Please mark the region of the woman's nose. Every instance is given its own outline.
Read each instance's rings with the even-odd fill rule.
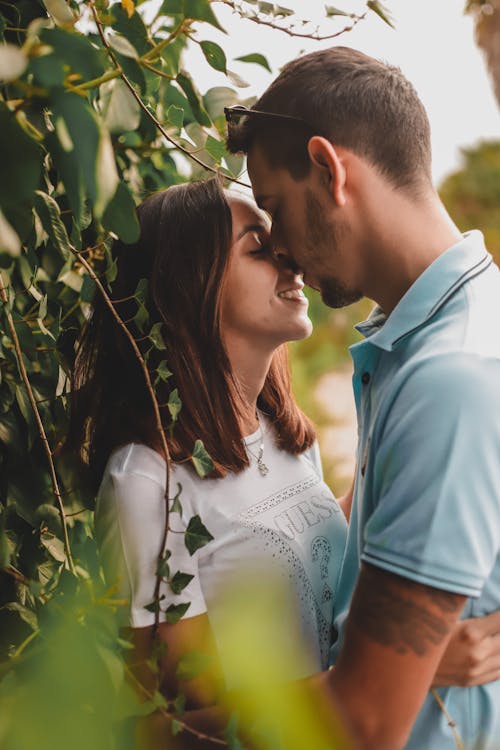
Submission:
[[[294,275],[303,276],[303,272],[304,273],[287,253],[279,249],[275,249],[273,252],[273,256],[280,270],[291,272]]]

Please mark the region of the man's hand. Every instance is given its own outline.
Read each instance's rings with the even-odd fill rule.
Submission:
[[[347,623],[345,640],[335,669],[330,671],[328,683],[347,726],[352,732],[361,750],[401,750],[407,741],[412,726],[428,692],[454,626],[464,605],[465,597],[419,584],[364,563],[359,577]]]
[[[500,678],[500,610],[487,616],[460,621],[454,628],[446,650],[433,681],[434,686],[446,686],[453,685],[467,687],[484,684]]]

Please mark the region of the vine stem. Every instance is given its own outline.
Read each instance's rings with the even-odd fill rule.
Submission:
[[[293,25],[289,27],[283,26],[262,18],[256,14],[252,15],[245,14],[243,8],[239,7],[235,0],[215,0],[229,7],[243,19],[252,21],[260,25],[265,26],[284,33],[292,37],[297,38],[311,39],[317,41],[333,39],[354,29],[356,25],[366,17],[367,11],[359,15],[353,14],[349,17],[353,18],[353,23],[336,32],[326,35],[320,35],[317,33],[301,33],[294,30]]]
[[[227,747],[227,742],[221,738],[203,733],[191,726],[160,706],[158,709],[162,716],[169,719],[177,721],[183,730],[195,736],[197,739],[207,741]],[[125,671],[128,676],[140,691],[144,697],[151,701],[154,701],[154,696],[138,679],[128,665],[125,665]]]
[[[100,279],[91,265],[75,248],[70,245],[70,250],[83,266],[96,285],[106,304],[116,322],[128,339],[142,370],[146,386],[150,396],[154,412],[157,432],[160,440],[166,464],[166,476],[165,499],[166,521],[158,557],[158,563],[162,559],[166,545],[169,525],[170,466],[170,453],[155,392],[147,365],[140,351],[136,341],[116,310]],[[155,584],[154,601],[158,602],[161,577],[157,574]],[[155,616],[155,632],[159,629],[159,607],[156,607]]]
[[[123,81],[144,113],[146,114],[167,141],[193,161],[204,169],[218,175],[222,174],[219,170],[205,163],[186,148],[172,138],[167,132],[160,122],[143,101],[136,91],[133,85],[123,71],[118,75]],[[103,27],[96,9],[93,2],[90,7],[103,45],[106,49],[117,71],[121,68],[105,36]],[[236,184],[249,188],[250,185],[226,174],[222,173],[223,177]]]
[[[452,718],[442,700],[439,694],[435,688],[431,688],[431,692],[434,698],[440,709],[445,716],[452,731],[457,748],[457,750],[464,750],[464,746],[460,736],[456,727],[456,723]]]
[[[4,310],[7,323],[15,349],[17,361],[20,373],[27,392],[30,403],[37,425],[39,433],[47,458],[49,464],[51,480],[57,503],[62,526],[65,554],[68,565],[73,575],[77,575],[72,557],[69,541],[65,512],[54,463],[53,456],[38,408],[36,400],[33,392],[23,360],[22,351],[12,315],[9,309],[9,300],[4,278],[3,272],[0,272],[0,298],[4,305]]]

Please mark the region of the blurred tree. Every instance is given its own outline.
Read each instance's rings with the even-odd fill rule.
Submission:
[[[495,95],[500,105],[500,0],[468,0],[466,7],[466,12],[473,14],[475,21],[475,31],[477,44],[485,54],[487,65],[492,78]]]
[[[500,141],[487,141],[473,147],[462,149],[463,167],[447,177],[440,186],[440,195],[447,209],[461,230],[465,231],[475,228],[481,229],[485,236],[487,247],[494,256],[496,261],[500,263]]]

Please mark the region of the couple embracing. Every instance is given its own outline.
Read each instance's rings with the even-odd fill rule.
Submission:
[[[210,712],[227,686],[223,638],[217,627],[223,585],[245,564],[279,572],[289,583],[309,657],[292,676],[297,679],[320,674],[311,681],[342,718],[356,748],[363,750],[454,750],[457,731],[466,750],[500,749],[500,485],[500,275],[477,230],[462,235],[446,212],[432,184],[429,122],[415,91],[399,70],[350,48],[336,47],[306,55],[288,64],[251,110],[227,108],[229,150],[246,154],[255,203],[213,180],[173,187],[152,196],[137,208],[142,234],[137,246],[115,245],[119,273],[112,289],[123,320],[134,318],[132,297],[141,278],[149,279],[147,306],[151,321],[160,323],[171,376],[161,387],[163,402],[176,387],[183,403],[171,439],[173,485],[182,484],[182,514],[176,514],[168,544],[171,568],[187,573],[190,581],[179,594],[163,583],[164,606],[190,601],[184,616],[174,625],[160,612],[159,639],[168,645],[160,665],[165,693],[185,692],[188,709]],[[98,298],[78,351],[74,378],[73,435],[88,435],[85,457],[97,487],[96,525],[105,571],[129,602],[127,620],[140,658],[151,656],[155,614],[149,611],[165,519],[165,462],[141,372],[128,343]],[[366,296],[377,303],[369,319],[357,326],[364,339],[351,347],[358,426],[357,468],[351,492],[336,501],[323,481],[314,428],[291,396],[285,343],[311,335],[303,283],[317,288],[328,307],[339,308]],[[181,656],[194,647],[217,655],[218,666],[204,676],[180,683],[175,670]],[[214,538],[190,557],[179,534],[193,515],[199,515]],[[200,437],[215,464],[211,475],[201,480],[186,462]],[[316,564],[320,555],[327,561],[327,577]]]

